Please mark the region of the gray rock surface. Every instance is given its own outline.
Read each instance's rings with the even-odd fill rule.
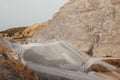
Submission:
[[[58,42],[50,43],[45,43],[47,44],[41,43],[32,43],[21,45],[21,48],[25,48],[24,49],[23,53],[20,54],[22,61],[34,71],[39,75],[41,75],[38,73],[42,73],[46,74],[60,77],[70,80],[108,80],[104,78],[96,75],[96,74],[91,75],[87,73],[89,69],[90,69],[92,65],[98,63],[96,64],[101,64],[105,66],[108,70],[110,67],[110,71],[115,70],[116,70],[116,67],[108,64],[106,63],[102,64],[104,63],[100,60],[104,60],[102,59],[97,59],[91,58],[83,53],[76,51],[69,43],[62,41],[56,41]],[[49,78],[49,76],[45,76],[48,78]],[[49,80],[51,80],[50,78]],[[61,78],[60,80],[62,80]]]
[[[71,43],[79,49],[79,50],[94,56],[100,57],[101,56],[105,56],[120,57],[120,0],[71,0],[67,3],[62,7],[61,7],[60,11],[56,13],[53,17],[53,19],[49,20],[46,27],[42,29],[39,33],[34,36],[33,41],[36,42],[48,41],[55,40],[65,40]]]
[[[69,43],[64,41],[57,41],[53,43],[33,43],[25,44],[17,47],[22,48],[23,48],[23,53],[20,52],[20,56],[22,61],[36,73],[38,78],[41,78],[40,74],[45,74],[47,79],[48,80],[114,80],[112,79],[104,78],[104,77],[96,75],[98,71],[94,72],[97,69],[102,71],[104,68],[104,72],[106,69],[106,73],[108,70],[109,72],[118,70],[119,67],[112,65],[108,63],[104,62],[104,60],[120,60],[120,58],[94,58],[84,54],[85,53],[79,52]],[[59,78],[64,78],[66,79],[50,79],[51,74],[53,76],[52,78],[56,77],[55,76]],[[100,65],[97,67],[101,67],[102,64],[102,68],[93,68],[91,67],[95,65]],[[17,52],[19,52],[18,50]]]

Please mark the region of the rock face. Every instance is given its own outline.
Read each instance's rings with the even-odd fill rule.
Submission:
[[[65,40],[71,43],[75,46],[80,50],[91,55],[99,57],[101,56],[105,56],[120,57],[120,0],[71,0],[63,6],[58,13],[56,13],[53,17],[53,19],[49,20],[47,24],[47,27],[43,28],[36,36],[35,34],[33,41],[37,41],[39,42],[43,41],[60,40]]]

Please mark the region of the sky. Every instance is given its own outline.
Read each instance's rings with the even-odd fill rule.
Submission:
[[[67,1],[70,1],[68,0],[0,0],[0,30],[3,30],[14,27],[20,27],[32,25],[36,23],[40,23],[49,20],[47,19],[51,19],[54,13],[58,12],[60,7],[64,5]]]

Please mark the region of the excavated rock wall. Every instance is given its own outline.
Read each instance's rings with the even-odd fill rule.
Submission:
[[[36,36],[35,34],[33,41],[40,42],[44,41],[59,40],[64,40],[68,41],[78,48],[80,50],[91,55],[99,57],[101,56],[105,56],[120,57],[120,0],[71,0],[67,3],[62,7],[61,7],[60,11],[56,13],[53,17],[53,19],[49,20],[47,24],[47,27],[43,28]]]

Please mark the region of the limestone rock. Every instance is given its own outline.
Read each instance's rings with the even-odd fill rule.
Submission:
[[[77,47],[82,51],[88,53],[91,51],[93,55],[93,56],[97,56],[98,54],[102,54],[98,56],[107,56],[120,57],[120,45],[117,43],[120,43],[120,0],[71,0],[67,3],[62,7],[61,7],[60,11],[56,13],[53,17],[53,19],[49,20],[46,27],[39,32],[34,38],[33,41],[36,40],[39,42],[44,41],[59,40],[64,40],[68,41]],[[100,46],[97,46],[98,45]],[[108,55],[109,54],[111,55]]]

